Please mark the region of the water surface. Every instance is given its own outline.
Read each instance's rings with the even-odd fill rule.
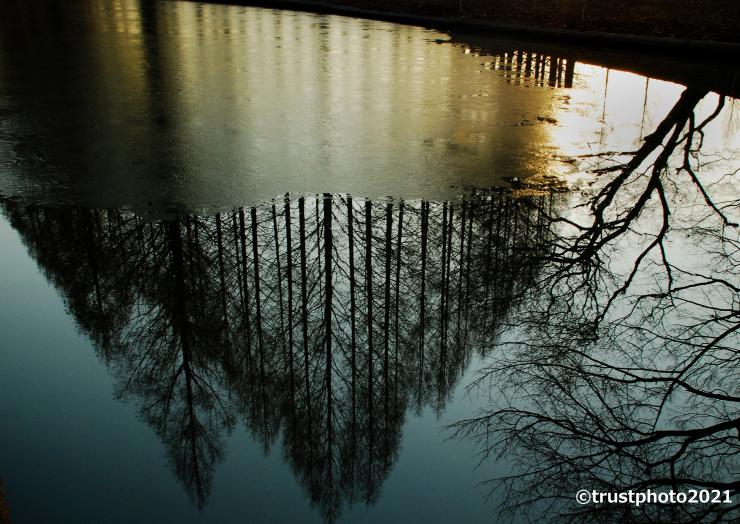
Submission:
[[[193,3],[101,0],[60,5],[3,3],[0,7],[0,420],[0,474],[13,521],[48,522],[408,522],[487,522],[505,517],[554,520],[559,511],[583,519],[625,519],[625,507],[575,506],[576,490],[665,486],[668,464],[695,484],[733,490],[738,454],[731,432],[738,417],[732,382],[737,370],[738,216],[740,142],[730,68],[705,64],[694,68],[655,59],[654,78],[647,60],[620,56],[600,57],[537,43],[463,37],[410,26],[316,14]],[[686,455],[677,454],[683,435],[637,443],[637,453],[614,453],[615,442],[678,427],[690,430]],[[649,509],[629,518],[674,521],[695,519],[701,507]],[[692,388],[634,379],[624,369],[680,378]],[[525,473],[490,496],[490,478]],[[507,416],[524,414],[537,420],[534,434]],[[708,513],[728,522],[733,515],[720,505]],[[556,506],[538,505],[531,494]]]

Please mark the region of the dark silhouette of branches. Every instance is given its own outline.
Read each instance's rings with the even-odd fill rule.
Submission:
[[[485,354],[512,305],[535,274],[519,267],[542,244],[541,210],[549,196],[517,200],[501,191],[473,191],[454,202],[377,201],[354,199],[348,195],[301,196],[209,216],[186,216],[152,222],[130,211],[35,207],[5,200],[2,207],[49,278],[62,292],[68,307],[116,377],[119,396],[136,400],[142,418],[160,434],[173,468],[196,504],[204,504],[211,489],[214,467],[224,456],[227,436],[240,420],[267,452],[278,441],[299,482],[327,521],[335,521],[346,504],[375,502],[397,458],[405,412],[431,406],[440,413],[474,352]]]
[[[689,88],[639,149],[615,159],[606,156],[596,174],[602,177],[588,200],[588,213],[579,221],[546,213],[551,240],[541,271],[509,323],[509,334],[495,363],[488,366],[473,385],[497,390],[500,399],[491,409],[455,425],[457,434],[478,439],[484,457],[506,457],[516,472],[493,481],[492,488],[504,491],[504,514],[527,515],[533,520],[660,522],[729,521],[738,514],[738,504],[576,505],[574,495],[580,489],[610,492],[714,488],[736,495],[740,425],[740,395],[737,388],[740,315],[737,221],[739,202],[722,193],[724,177],[701,172],[703,128],[718,115],[725,101],[720,96],[715,110],[698,124],[694,109],[706,93]]]

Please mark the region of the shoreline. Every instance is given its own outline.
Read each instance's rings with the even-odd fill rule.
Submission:
[[[544,41],[568,44],[585,45],[595,48],[629,51],[639,51],[665,55],[698,58],[714,62],[734,62],[740,51],[740,42],[681,38],[600,31],[590,31],[566,28],[556,28],[537,25],[519,24],[471,17],[445,16],[403,11],[391,11],[372,9],[345,4],[310,0],[215,0],[214,3],[306,11],[324,14],[333,14],[419,26],[433,29]]]

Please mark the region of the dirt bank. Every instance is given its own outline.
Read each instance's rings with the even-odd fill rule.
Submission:
[[[699,41],[740,43],[740,0],[355,0],[212,0],[220,3],[293,8],[387,19],[392,19],[393,15],[444,17],[455,23],[462,21],[481,21],[517,28],[599,35],[599,41],[604,34],[629,35],[644,37]],[[343,8],[377,11],[375,15],[368,13],[347,13]],[[542,34],[546,37],[554,35]]]
[[[736,0],[330,0],[333,4],[407,13],[471,18],[497,22],[549,28],[607,32],[645,36],[657,36],[688,39],[740,42],[740,1]]]

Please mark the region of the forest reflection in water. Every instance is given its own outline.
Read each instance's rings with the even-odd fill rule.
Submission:
[[[543,243],[543,213],[553,202],[549,194],[518,201],[501,191],[475,192],[458,202],[357,201],[347,195],[299,196],[212,216],[185,216],[153,223],[138,214],[117,210],[30,207],[4,202],[5,212],[49,277],[60,290],[82,330],[94,340],[97,352],[117,378],[119,396],[136,401],[142,418],[156,430],[167,447],[171,465],[196,504],[204,505],[211,489],[213,468],[223,458],[223,440],[240,418],[267,450],[282,436],[284,455],[307,493],[328,521],[334,520],[346,502],[374,503],[397,455],[405,412],[431,406],[439,413],[474,352],[485,353],[515,295],[530,281],[536,268],[526,262]]]
[[[379,503],[394,467],[400,470],[402,438],[412,413],[456,411],[452,395],[464,385],[491,403],[447,430],[480,446],[482,459],[502,458],[501,476],[490,484],[501,507],[489,509],[495,520],[642,522],[738,521],[738,329],[740,325],[738,140],[733,95],[738,92],[733,71],[643,63],[644,78],[632,74],[634,56],[589,62],[589,52],[494,39],[489,45],[452,44],[444,34],[406,26],[267,10],[184,3],[100,1],[87,10],[68,4],[2,3],[3,117],[0,132],[0,207],[116,381],[116,391],[160,437],[173,471],[198,509],[217,504],[219,463],[227,463],[229,436],[245,429],[267,454],[277,448],[299,484],[325,521],[360,518],[348,506]],[[26,424],[16,413],[55,404],[44,398],[36,404],[12,399],[13,437],[3,440],[3,480],[12,509],[54,508],[54,466],[73,479],[99,479],[73,460],[33,469],[34,450],[49,448],[60,456],[88,443],[70,430],[66,447],[43,425]],[[728,490],[734,503],[655,506],[575,505],[578,489],[609,491],[694,488]],[[101,503],[74,482],[75,510],[113,512],[111,499],[127,507],[130,478],[121,474]],[[166,506],[162,476],[147,485],[154,502],[135,507],[153,521]],[[3,334],[9,370],[24,356],[27,331],[19,339]],[[29,374],[53,366],[54,342],[45,339]],[[106,462],[96,471],[116,477],[114,443],[104,439]],[[422,458],[447,463],[432,474],[449,475],[457,451]],[[21,378],[6,386],[7,398],[25,389]],[[65,415],[87,409],[79,400],[65,405]],[[447,496],[443,502],[454,513],[465,503]],[[411,490],[426,493],[423,479],[414,478]],[[396,486],[403,511],[414,506]],[[49,39],[12,36],[38,33],[44,26]],[[463,377],[483,365],[473,385]],[[55,513],[49,520],[85,520]],[[511,189],[485,189],[510,180]],[[133,457],[149,444],[128,447]],[[226,513],[239,513],[231,498]],[[80,397],[103,396],[86,389]]]
[[[593,521],[727,521],[737,516],[737,503],[681,505],[576,505],[572,497],[580,489],[608,491],[716,488],[737,498],[738,444],[737,376],[740,316],[738,190],[733,158],[718,158],[703,152],[705,128],[726,106],[722,96],[707,116],[695,113],[707,92],[689,87],[636,151],[595,155],[593,187],[573,194],[525,181],[510,189],[469,190],[458,200],[363,199],[344,194],[292,195],[210,216],[180,215],[162,221],[128,210],[33,206],[6,198],[3,210],[112,372],[121,398],[130,399],[166,445],[170,465],[197,506],[205,505],[211,491],[215,466],[223,459],[225,438],[241,420],[266,451],[278,444],[300,485],[327,521],[334,521],[353,501],[373,505],[397,459],[405,415],[430,406],[439,414],[475,354],[486,366],[474,384],[491,398],[491,407],[450,429],[481,444],[482,457],[504,457],[512,471],[491,485],[504,491],[500,516]]]

